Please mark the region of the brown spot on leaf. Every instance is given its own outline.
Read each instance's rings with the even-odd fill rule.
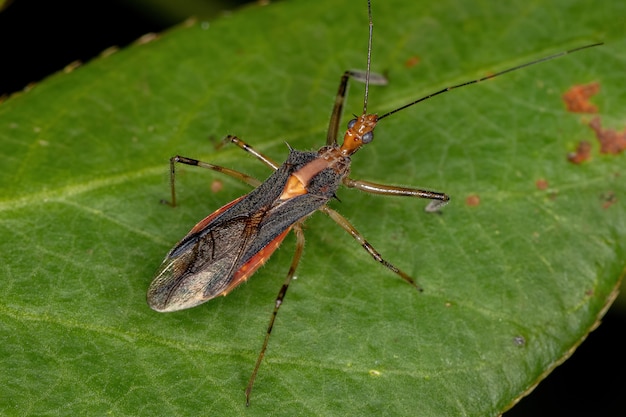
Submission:
[[[472,207],[478,206],[480,203],[480,197],[477,195],[471,195],[466,198],[466,205]]]
[[[626,149],[626,129],[620,132],[616,132],[615,130],[607,129],[603,129],[601,125],[600,117],[594,117],[588,125],[593,129],[600,144],[600,152],[603,154],[619,154]]]
[[[617,202],[617,198],[614,192],[610,191],[606,192],[601,195],[601,199],[603,203],[602,206],[603,209],[607,209]]]
[[[590,159],[591,147],[591,143],[587,141],[581,141],[578,145],[576,151],[568,154],[567,157],[568,161],[575,164],[580,164]]]
[[[600,84],[596,82],[584,85],[575,85],[563,94],[562,98],[566,105],[568,111],[575,113],[597,113],[598,109],[595,105],[589,102],[589,98],[598,93],[600,89]]]
[[[417,56],[410,56],[405,62],[405,67],[410,68],[414,67],[415,66],[420,63],[420,58]]]
[[[219,180],[213,180],[211,184],[211,190],[213,193],[217,193],[223,189],[223,182]]]
[[[549,184],[548,185],[548,181],[545,179],[541,178],[537,180],[535,184],[537,189],[542,191],[547,189]]]

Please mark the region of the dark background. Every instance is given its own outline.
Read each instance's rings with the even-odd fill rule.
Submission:
[[[86,62],[97,56],[108,47],[127,45],[148,32],[160,32],[178,22],[184,20],[184,16],[176,16],[163,11],[147,11],[129,1],[97,0],[16,0],[0,13],[0,97],[19,91],[30,83],[37,82],[77,60]],[[559,367],[526,398],[510,411],[504,417],[535,416],[626,416],[626,407],[622,405],[626,396],[626,363],[621,333],[626,327],[626,317],[612,308],[599,328],[593,332],[570,359]],[[214,8],[205,8],[205,13],[214,17],[220,13],[219,7],[235,7],[243,1],[227,1]]]

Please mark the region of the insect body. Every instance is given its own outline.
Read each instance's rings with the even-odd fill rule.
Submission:
[[[367,191],[385,194],[408,195],[436,199],[439,205],[431,204],[429,210],[434,211],[450,199],[447,195],[435,192],[388,186],[353,180],[348,177],[352,155],[364,144],[371,142],[378,115],[365,114],[350,121],[342,145],[333,144],[322,147],[318,152],[304,152],[291,149],[288,159],[264,182],[253,191],[221,208],[200,222],[170,251],[148,291],[148,304],[156,311],[167,312],[193,307],[219,295],[225,295],[255,272],[279,245],[294,225],[321,208],[333,197],[342,182],[351,187],[367,187]],[[391,269],[412,285],[416,285],[413,279],[381,258],[367,242],[363,241],[366,248],[375,258]],[[341,217],[342,226],[352,233],[358,233]],[[334,211],[331,217],[338,218],[339,214]]]
[[[279,245],[295,223],[316,211],[331,199],[349,170],[350,158],[337,148],[323,148],[320,153],[291,150],[288,159],[263,183],[249,194],[230,203],[209,216],[193,228],[189,233],[169,254],[151,286],[148,294],[149,306],[158,311],[173,311],[193,307],[219,295],[225,295],[254,272]]]
[[[432,199],[425,211],[436,212],[450,200],[444,193],[380,184],[353,179],[349,176],[351,157],[360,147],[372,141],[375,127],[380,120],[415,104],[453,89],[482,81],[524,67],[596,45],[589,45],[563,52],[477,79],[443,89],[379,116],[366,113],[369,84],[383,84],[386,80],[381,76],[370,72],[372,29],[371,8],[368,3],[370,29],[366,72],[346,71],[342,76],[328,129],[326,145],[317,152],[304,152],[291,149],[285,162],[279,165],[236,137],[229,135],[228,140],[256,157],[275,171],[263,184],[241,172],[184,157],[176,156],[170,160],[171,172],[172,205],[176,205],[175,184],[175,165],[180,163],[208,168],[236,178],[256,187],[252,192],[222,207],[198,223],[167,255],[148,290],[147,298],[149,306],[156,311],[169,312],[193,307],[221,295],[225,295],[252,275],[272,254],[292,229],[296,235],[296,251],[289,270],[277,298],[264,341],[246,390],[247,404],[260,365],[264,356],[275,319],[300,260],[304,244],[302,222],[317,210],[326,214],[357,240],[372,257],[417,289],[421,289],[410,276],[385,260],[345,218],[325,204],[333,198],[340,184],[374,194]],[[336,140],[348,82],[351,77],[365,82],[364,113],[349,122],[341,146]]]

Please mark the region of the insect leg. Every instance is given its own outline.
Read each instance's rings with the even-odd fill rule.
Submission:
[[[270,158],[264,155],[242,140],[236,136],[228,135],[223,139],[223,143],[229,142],[234,144],[243,150],[251,154],[268,166],[274,170],[277,170],[281,164],[278,164]]]
[[[360,180],[356,180],[349,178],[345,178],[343,182],[347,187],[354,188],[373,194],[392,196],[404,196],[428,199],[432,200],[425,208],[425,212],[436,212],[438,211],[449,202],[450,198],[447,194],[443,193],[417,189],[373,183],[368,181]]]
[[[337,212],[327,206],[323,206],[320,210],[326,214],[354,238],[374,259],[398,275],[404,280],[420,291],[423,289],[417,284],[413,278],[383,258],[380,254],[364,237],[347,219]]]
[[[329,123],[326,145],[337,145],[337,137],[339,130],[339,125],[342,113],[344,103],[347,91],[348,81],[350,77],[360,82],[365,82],[367,78],[366,71],[350,70],[346,70],[342,76],[336,97],[335,102]],[[373,85],[387,85],[387,80],[382,74],[370,73],[369,83]]]
[[[176,163],[180,163],[193,166],[214,170],[242,181],[254,187],[260,186],[261,182],[257,179],[248,175],[235,170],[189,158],[178,155],[170,158],[170,175],[171,197],[171,202],[167,202],[172,206],[176,206],[175,177],[176,179]]]
[[[269,340],[278,311],[287,292],[290,283],[294,275],[302,255],[305,241],[301,223],[296,223],[293,227],[296,237],[296,248],[292,262],[284,282],[275,300],[275,305],[270,320],[262,347],[257,359],[254,369],[252,373],[245,391],[246,399],[246,405],[249,406],[251,392],[261,363],[264,357]]]

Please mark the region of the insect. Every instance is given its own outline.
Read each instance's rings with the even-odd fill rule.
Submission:
[[[178,155],[170,159],[171,184],[171,205],[176,206],[175,180],[176,164],[180,163],[209,169],[234,177],[256,188],[249,193],[223,206],[202,220],[168,253],[148,290],[147,299],[150,308],[160,312],[168,312],[191,308],[221,295],[226,295],[247,279],[264,264],[291,230],[295,232],[296,248],[290,267],[277,297],[262,346],[245,391],[247,406],[255,380],[266,351],[275,320],[301,258],[304,244],[303,221],[317,210],[326,214],[355,239],[373,258],[416,289],[422,291],[414,279],[382,257],[345,217],[329,207],[327,203],[334,198],[340,185],[379,195],[413,197],[431,200],[425,208],[426,212],[438,212],[450,199],[445,193],[375,183],[350,178],[351,156],[363,146],[372,142],[376,124],[395,113],[443,93],[599,44],[588,45],[562,52],[476,79],[442,89],[379,116],[367,112],[369,86],[373,84],[386,84],[386,78],[371,72],[372,35],[373,31],[371,4],[368,0],[369,29],[366,71],[347,71],[342,75],[329,124],[325,145],[316,152],[305,152],[289,148],[289,155],[284,163],[278,164],[235,136],[228,136],[225,141],[235,144],[274,170],[270,177],[263,182],[238,171]],[[363,113],[349,121],[341,146],[336,140],[348,85],[349,78],[365,82]]]

